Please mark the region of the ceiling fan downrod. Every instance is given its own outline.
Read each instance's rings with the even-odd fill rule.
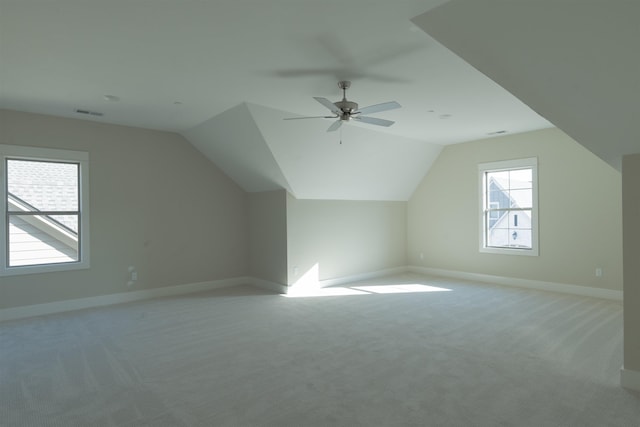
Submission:
[[[338,81],[338,86],[343,92],[343,99],[340,101],[334,103],[342,113],[339,118],[340,120],[345,121],[349,121],[351,118],[353,113],[355,115],[358,109],[358,104],[354,102],[346,100],[346,91],[351,85],[351,81]]]

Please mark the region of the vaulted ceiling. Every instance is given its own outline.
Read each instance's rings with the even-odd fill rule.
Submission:
[[[0,0],[0,108],[70,117],[181,133],[248,192],[284,187],[298,198],[390,200],[407,200],[444,145],[479,139],[497,132],[516,133],[552,126],[543,117],[428,35],[428,28],[417,27],[411,20],[442,4],[444,0],[353,0],[348,2],[333,0],[227,0],[207,1],[151,0]],[[340,100],[339,80],[353,81],[347,97],[363,106],[396,100],[403,108],[373,115],[397,122],[389,128],[350,122],[337,132],[325,132],[331,121],[322,119],[283,121],[285,117],[325,115],[328,111],[311,97],[317,96]],[[76,113],[78,109],[104,114],[100,116]]]

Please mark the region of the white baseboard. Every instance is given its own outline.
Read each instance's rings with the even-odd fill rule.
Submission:
[[[252,278],[246,277],[233,278],[157,288],[113,294],[77,299],[61,301],[10,308],[0,309],[0,321],[13,320],[30,317],[103,306],[161,297],[179,295],[216,289],[245,284],[253,284]]]
[[[233,278],[128,292],[92,297],[17,307],[0,309],[0,321],[13,320],[30,317],[83,309],[161,297],[185,294],[241,285],[251,285],[277,293],[286,294],[290,288],[286,285],[252,277],[244,277]],[[618,301],[622,301],[622,292],[580,286],[480,274],[414,266],[391,268],[365,273],[324,280],[319,281],[319,287],[335,286],[396,274],[409,272],[468,280],[549,291],[600,298]]]
[[[339,285],[382,277],[395,274],[399,274],[404,273],[408,271],[407,267],[398,267],[386,269],[365,273],[353,275],[330,279],[321,280],[319,283],[319,287],[326,287]]]
[[[534,289],[583,296],[598,298],[616,301],[623,301],[623,291],[618,291],[566,284],[525,279],[506,277],[441,269],[415,266],[409,266],[408,271],[416,273],[467,280],[510,286]]]
[[[248,283],[256,287],[277,293],[282,294],[287,293],[288,288],[286,285],[257,278],[251,277]]]
[[[636,371],[628,370],[623,367],[620,372],[621,376],[621,386],[625,388],[640,391],[640,371]]]

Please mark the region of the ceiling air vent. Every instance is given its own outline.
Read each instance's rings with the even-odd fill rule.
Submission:
[[[87,115],[96,116],[100,117],[104,115],[103,113],[99,112],[92,111],[88,110],[80,109],[76,109],[75,112],[79,114]]]

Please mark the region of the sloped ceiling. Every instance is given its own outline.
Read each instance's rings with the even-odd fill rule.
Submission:
[[[373,131],[362,126],[344,126],[341,131],[330,133],[324,132],[331,121],[319,120],[307,124],[300,121],[283,121],[291,113],[253,104],[241,104],[183,134],[186,138],[220,167],[248,192],[266,191],[284,188],[299,199],[370,200],[408,200],[415,189],[441,151],[442,146]]]
[[[439,146],[484,138],[493,132],[519,133],[552,126],[547,120],[415,26],[411,19],[446,2],[442,0],[268,0],[164,1],[142,0],[0,0],[0,108],[176,132],[184,135],[248,191],[260,191],[277,185],[305,198],[339,198],[406,199],[414,187],[417,175],[423,177]],[[335,144],[336,134],[327,135],[325,121],[283,122],[280,115],[324,115],[327,111],[311,97],[315,95],[339,101],[338,80],[353,81],[347,97],[363,106],[396,100],[403,108],[375,115],[397,122],[390,128],[354,124],[344,128],[342,146]],[[76,109],[93,111],[103,116],[77,114]]]
[[[247,192],[257,192],[284,189],[292,191],[289,185],[258,127],[253,120],[247,105],[243,103],[203,123],[184,133],[185,137],[200,151],[218,166],[239,185]]]
[[[524,0],[518,1],[490,0],[453,0],[415,18],[414,23],[459,56],[511,92],[599,157],[620,170],[622,155],[640,152],[640,127],[637,122],[640,115],[640,54],[640,2],[627,0],[588,1],[578,0]]]

